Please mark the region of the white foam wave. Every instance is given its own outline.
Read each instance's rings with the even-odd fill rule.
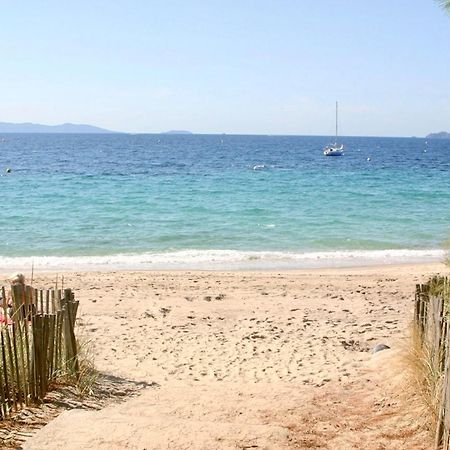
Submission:
[[[192,269],[217,270],[288,269],[339,267],[393,264],[437,262],[442,261],[445,255],[443,250],[433,249],[426,250],[394,249],[396,250],[312,252],[291,252],[216,250],[187,250],[163,253],[121,254],[106,256],[41,256],[19,257],[0,257],[0,271],[30,270],[33,264],[35,271],[73,271],[77,270],[96,271],[129,270],[188,270]]]

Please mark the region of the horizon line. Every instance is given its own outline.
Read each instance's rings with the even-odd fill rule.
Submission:
[[[123,135],[141,135],[192,136],[194,135],[199,136],[255,136],[278,137],[329,137],[334,138],[335,136],[331,134],[295,134],[291,133],[287,134],[267,133],[257,133],[247,132],[243,133],[227,132],[182,132],[178,133],[167,131],[140,131],[136,132],[122,131],[107,130],[99,132],[94,131],[78,132],[30,131],[0,131],[0,135],[14,135],[12,134],[23,135],[41,134],[58,135],[68,134],[77,135],[114,135],[118,134]],[[424,136],[408,135],[410,136],[400,135],[395,136],[383,135],[361,135],[343,135],[339,138],[353,138],[357,137],[376,138],[395,138],[418,139],[426,139],[428,135]],[[448,133],[444,131],[445,132],[432,132],[428,134]]]
[[[217,135],[221,136],[225,135],[232,136],[251,136],[284,137],[330,137],[335,138],[335,134],[294,134],[290,133],[288,134],[266,133],[254,133],[248,132],[244,133],[240,133],[208,132],[199,132],[179,133],[157,132],[121,132],[121,134],[139,135],[146,134],[153,134],[160,135],[158,134],[179,135],[183,135],[187,136],[192,135]],[[341,138],[366,137],[371,137],[378,138],[376,137],[397,138],[410,138],[423,139],[428,136],[420,136],[412,135],[408,136],[400,135],[396,136],[380,135],[362,135],[342,135],[338,137]],[[442,132],[432,132],[428,134],[436,134]]]

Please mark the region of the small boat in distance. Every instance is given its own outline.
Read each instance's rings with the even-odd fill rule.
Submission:
[[[323,152],[325,156],[342,156],[344,153],[344,145],[342,144],[339,146],[337,142],[338,140],[338,103],[336,100],[336,134],[335,143],[331,145],[328,145],[325,147]]]

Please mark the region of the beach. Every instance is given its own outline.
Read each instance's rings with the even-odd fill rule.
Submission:
[[[303,449],[428,450],[439,445],[450,448],[450,148],[448,86],[450,66],[442,56],[448,53],[450,0],[415,2],[408,9],[402,2],[257,2],[133,2],[82,1],[21,6],[9,1],[2,10],[4,37],[2,81],[5,88],[0,120],[0,324],[0,448],[44,450],[188,449],[193,450]],[[329,20],[340,25],[338,33],[323,32]]]
[[[412,395],[408,386],[407,354],[409,350],[415,284],[426,281],[432,274],[449,272],[445,265],[437,264],[284,271],[165,271],[64,273],[64,285],[73,289],[80,304],[78,336],[91,350],[97,370],[122,380],[142,383],[146,386],[139,395],[97,411],[73,410],[64,412],[24,443],[26,449],[58,448],[151,449],[321,448],[338,449],[427,449],[432,444],[424,426],[423,409],[417,395]],[[52,287],[57,273],[38,273],[33,276],[35,287]],[[373,354],[372,349],[380,342],[391,348]]]

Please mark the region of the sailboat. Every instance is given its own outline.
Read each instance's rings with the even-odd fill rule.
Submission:
[[[339,147],[338,143],[338,103],[336,100],[336,132],[335,143],[331,145],[328,145],[325,147],[323,152],[325,156],[342,156],[344,153],[344,146],[342,143]]]

